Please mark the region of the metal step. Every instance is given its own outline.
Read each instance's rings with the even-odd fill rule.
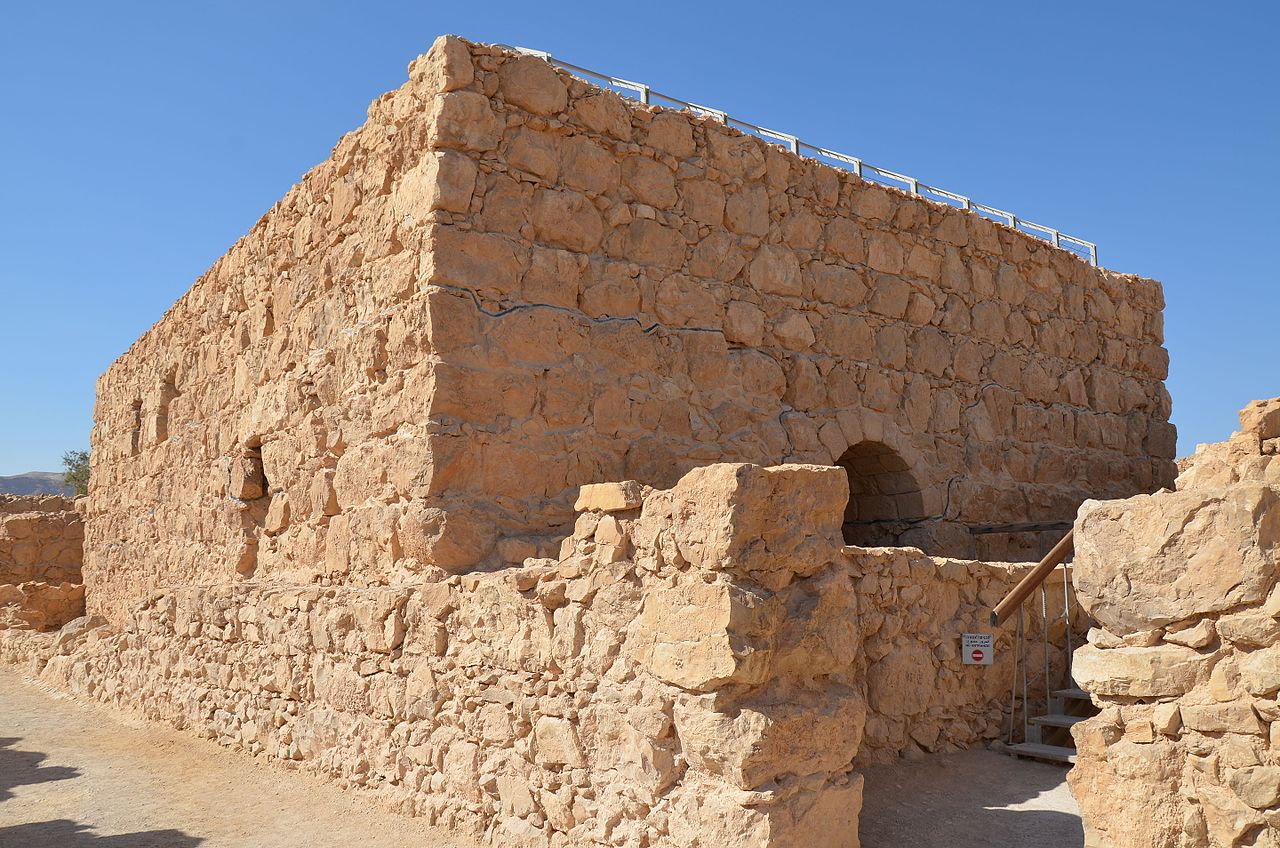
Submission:
[[[1056,697],[1073,700],[1087,701],[1091,701],[1091,697],[1088,692],[1078,688],[1067,688],[1057,690],[1052,693]]]
[[[1089,716],[1078,716],[1058,714],[1050,714],[1031,717],[1027,720],[1032,724],[1065,728],[1073,726],[1090,718]]]
[[[1051,745],[1027,742],[1003,746],[1005,752],[1013,755],[1057,762],[1072,764],[1076,763],[1076,753],[1074,749]]]

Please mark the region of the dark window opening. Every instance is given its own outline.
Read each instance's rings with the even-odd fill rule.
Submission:
[[[836,463],[845,470],[849,480],[850,496],[844,515],[843,533],[845,544],[863,546],[891,546],[899,544],[899,536],[925,517],[921,489],[907,462],[893,449],[880,442],[865,441],[849,448]]]

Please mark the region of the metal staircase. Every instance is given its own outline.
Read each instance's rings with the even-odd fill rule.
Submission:
[[[1073,535],[1069,532],[1045,557],[992,611],[992,625],[998,627],[1016,617],[1013,675],[1010,690],[1010,710],[1002,749],[1011,755],[1070,764],[1075,763],[1075,746],[1070,728],[1097,713],[1088,694],[1076,685],[1071,675],[1073,640],[1071,621],[1071,585],[1067,559],[1073,551]],[[1033,663],[1027,631],[1027,604],[1032,601],[1039,590],[1040,652],[1039,673],[1029,670]],[[1057,607],[1056,599],[1051,604],[1046,579],[1061,567],[1062,601],[1060,611],[1051,614],[1049,609]],[[1063,645],[1051,645],[1051,623],[1055,620],[1062,623]],[[1050,652],[1064,651],[1062,669],[1055,675],[1051,669]],[[1044,697],[1033,701],[1029,691],[1029,678],[1035,678]],[[1044,705],[1045,712],[1031,716],[1032,705]]]

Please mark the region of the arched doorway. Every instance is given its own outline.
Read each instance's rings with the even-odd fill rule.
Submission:
[[[849,479],[850,495],[844,516],[843,535],[846,544],[864,546],[890,546],[899,544],[900,535],[925,517],[921,489],[907,462],[894,450],[881,442],[863,441],[847,449],[836,463],[845,469]]]

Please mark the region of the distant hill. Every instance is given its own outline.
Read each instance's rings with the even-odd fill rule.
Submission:
[[[59,472],[29,472],[23,474],[8,476],[0,476],[0,494],[29,495],[52,494],[70,494],[70,489],[63,484],[63,474]]]

